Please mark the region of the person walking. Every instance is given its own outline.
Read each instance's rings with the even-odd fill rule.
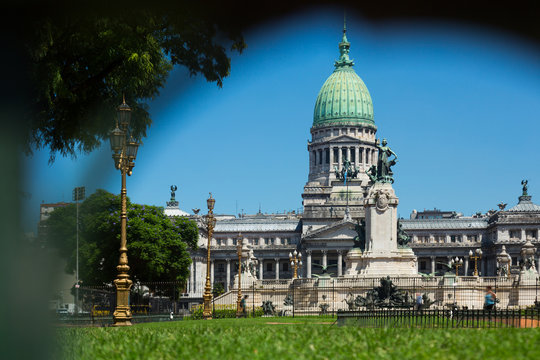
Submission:
[[[486,288],[486,292],[484,304],[484,310],[491,310],[494,308],[496,301],[497,298],[496,295],[493,291],[491,286],[487,286]]]

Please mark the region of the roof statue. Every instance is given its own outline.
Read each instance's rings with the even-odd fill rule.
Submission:
[[[522,180],[521,183],[523,185],[522,192],[522,196],[528,196],[528,190],[527,183],[528,185],[528,180]]]
[[[176,185],[171,185],[170,189],[171,191],[171,196],[170,201],[167,201],[167,207],[177,207],[179,206],[179,202],[175,200],[175,193],[178,189]]]
[[[170,201],[175,201],[175,193],[177,190],[177,186],[175,185],[171,185],[170,190],[171,188],[171,196]]]

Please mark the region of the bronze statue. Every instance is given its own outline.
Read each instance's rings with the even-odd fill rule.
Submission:
[[[175,185],[171,185],[170,190],[171,188],[171,199],[169,200],[174,201],[175,201],[175,193],[177,190],[177,186]]]
[[[354,244],[353,248],[358,249],[360,249],[362,252],[365,251],[366,242],[365,227],[365,222],[366,221],[362,220],[355,225],[355,231],[357,232],[357,236],[353,238]]]
[[[410,240],[410,236],[403,230],[401,222],[399,218],[397,224],[398,225],[397,234],[397,241],[399,246],[402,247],[408,247]]]
[[[393,183],[393,173],[391,167],[397,163],[397,156],[387,145],[387,140],[385,139],[382,140],[382,145],[383,146],[379,145],[379,141],[377,138],[376,145],[378,150],[377,171],[376,176],[378,182],[388,182]],[[394,155],[394,159],[390,160],[390,156]]]
[[[523,184],[522,193],[523,191],[522,196],[528,196],[528,190],[527,183],[528,185],[528,180],[522,180],[521,182],[522,186]]]

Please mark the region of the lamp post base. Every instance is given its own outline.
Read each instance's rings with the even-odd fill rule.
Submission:
[[[212,294],[210,293],[205,293],[203,296],[203,304],[204,302],[203,309],[203,319],[207,320],[211,320],[212,318],[212,311],[211,306]]]
[[[117,303],[116,308],[113,314],[113,326],[117,327],[124,326],[131,326],[132,315],[129,303],[129,298],[130,290],[132,285],[132,281],[128,279],[124,278],[114,280],[117,290]]]

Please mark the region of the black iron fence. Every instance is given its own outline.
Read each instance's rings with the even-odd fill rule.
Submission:
[[[496,278],[460,277],[448,276],[444,277],[397,277],[375,278],[328,278],[284,280],[260,280],[242,284],[241,293],[245,297],[247,315],[264,314],[278,316],[301,316],[305,315],[334,316],[341,311],[394,309],[408,310],[417,309],[420,302],[423,310],[447,311],[455,309],[467,311],[482,310],[484,306],[487,286],[490,286],[497,297],[494,308],[500,310],[505,309],[509,311],[535,306],[539,308],[540,284],[538,279],[523,283],[516,282],[507,278]],[[229,310],[236,309],[238,298],[238,290],[234,286],[229,291],[213,298],[213,306],[216,315],[224,314]]]
[[[388,327],[408,327],[431,328],[497,328],[508,327],[531,328],[540,328],[540,309],[530,308],[528,309],[505,309],[483,310],[456,309],[442,310],[389,309],[352,311],[340,311],[337,315],[337,322],[340,326],[345,325],[375,328]]]
[[[427,321],[430,325],[436,320],[451,319],[454,324],[457,316],[463,316],[466,325],[471,317],[482,317],[487,285],[491,287],[498,298],[493,310],[511,317],[526,309],[533,311],[540,309],[540,283],[538,279],[520,283],[509,278],[463,277],[444,276],[432,277],[341,278],[322,277],[309,279],[295,279],[243,281],[240,291],[245,306],[240,312],[245,316],[335,316],[346,312],[358,314],[357,324],[380,324],[394,317],[405,318],[409,321]],[[186,288],[183,284],[174,282],[151,282],[147,283],[135,283],[131,289],[130,300],[134,321],[151,321],[182,318],[185,314],[195,318],[202,317],[202,297],[204,290],[204,282],[193,284]],[[79,289],[78,318],[91,323],[110,323],[116,304],[116,287],[112,286],[84,286]],[[228,290],[218,286],[214,287],[212,300],[213,318],[237,317],[238,287],[233,285]],[[74,319],[72,314],[59,317]],[[423,311],[421,318],[415,311]],[[523,313],[525,317],[531,314]]]

